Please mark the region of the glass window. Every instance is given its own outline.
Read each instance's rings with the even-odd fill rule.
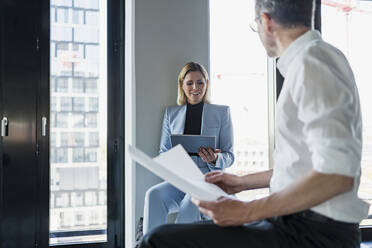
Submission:
[[[86,126],[92,128],[98,127],[97,126],[97,114],[93,113],[87,113],[86,116]]]
[[[55,27],[51,29],[51,39],[54,41],[72,41],[72,28],[68,27],[56,26]]]
[[[75,133],[71,133],[71,145],[77,147],[75,146],[80,147],[81,147],[85,145],[85,134],[81,132],[73,132]]]
[[[72,98],[70,97],[61,97],[60,100],[61,108],[60,106],[61,111],[66,111],[71,112],[72,110]]]
[[[99,25],[99,12],[95,11],[87,11],[85,12],[86,14],[86,24],[91,25]]]
[[[99,31],[97,28],[77,27],[75,28],[74,29],[74,41],[77,42],[94,43],[98,43],[99,41]]]
[[[84,80],[83,78],[79,78],[75,77],[74,79],[73,77],[72,85],[72,89],[74,93],[83,93],[85,91],[84,86]]]
[[[60,78],[56,78],[57,90],[57,92],[68,92],[68,78],[64,77],[58,77]]]
[[[57,110],[57,98],[53,96],[52,98],[51,96],[51,101],[50,105],[52,105],[50,107],[52,112],[58,111]]]
[[[86,149],[85,150],[85,161],[88,162],[97,162],[97,149],[92,148],[88,148]]]
[[[99,133],[97,132],[92,132],[94,133],[89,133],[89,146],[92,147],[97,147],[99,144]]]
[[[56,22],[56,8],[52,7],[51,10],[50,14],[51,22],[54,23]]]
[[[72,162],[77,163],[84,162],[84,148],[76,148],[72,149]]]
[[[73,10],[73,24],[84,24],[84,11],[80,10]]]
[[[63,148],[52,148],[51,151],[50,158],[51,156],[51,161],[54,163],[67,163],[67,149]]]
[[[65,8],[57,8],[57,22],[60,23],[68,23],[69,21],[69,9]]]
[[[359,92],[363,121],[363,144],[362,161],[361,165],[362,169],[361,182],[358,193],[360,197],[370,203],[372,203],[372,114],[369,107],[372,106],[372,99],[370,96],[371,74],[370,63],[365,60],[372,56],[371,43],[372,45],[372,32],[366,32],[364,27],[366,23],[372,23],[372,1],[358,1],[358,5],[354,5],[354,1],[342,0],[338,0],[331,3],[328,1],[322,1],[322,18],[322,35],[324,39],[341,50],[347,58],[353,70]],[[361,223],[362,226],[368,225],[372,225],[372,208],[371,206],[368,218]]]
[[[60,146],[61,146],[65,147],[69,145],[69,133],[65,132],[61,132],[63,133],[60,133]]]
[[[86,81],[86,92],[89,93],[96,93],[97,91],[97,79],[91,78],[87,78]]]
[[[71,197],[71,205],[75,207],[78,206],[83,206],[84,204],[83,199],[84,201],[83,194],[82,192],[72,192]]]
[[[98,112],[99,108],[98,98],[89,98],[89,111],[92,112]]]
[[[244,0],[230,0],[227,5],[225,1],[210,1],[210,77],[213,84],[211,89],[212,101],[216,103],[230,106],[234,130],[234,141],[235,163],[226,171],[241,175],[269,169],[268,145],[268,96],[267,55],[256,33],[250,32],[248,25],[255,17],[254,2]],[[246,191],[237,195],[241,200],[252,200],[269,193],[269,189],[259,189],[261,190]],[[254,154],[263,152],[266,156],[259,158]],[[258,167],[257,163],[262,160],[263,166]]]
[[[55,112],[51,112],[50,115],[50,127],[52,128],[56,127],[56,113]]]
[[[55,147],[56,145],[56,140],[55,133],[51,133],[50,140],[50,146]]]
[[[73,111],[80,112],[86,111],[85,110],[85,98],[81,97],[74,97],[73,100]]]
[[[51,103],[50,108],[51,118],[55,118],[55,125],[51,125],[51,139],[50,154],[50,170],[59,173],[50,173],[51,201],[57,202],[56,197],[68,191],[67,196],[59,196],[59,204],[50,204],[50,246],[98,242],[103,242],[107,241],[107,203],[106,198],[99,199],[98,191],[106,197],[107,183],[107,109],[99,109],[99,105],[107,103],[107,48],[107,1],[91,0],[51,0],[51,71],[51,84]],[[84,230],[84,236],[56,237],[55,233],[77,233]],[[88,233],[91,230],[106,230],[103,234]],[[62,199],[68,199],[68,205]],[[99,83],[101,91],[97,89]]]
[[[72,115],[72,127],[77,128],[83,128],[85,125],[85,118],[84,114],[80,114],[74,113]]]
[[[89,9],[99,9],[99,1],[97,0],[75,0],[74,2],[74,6],[77,7]]]
[[[85,217],[84,212],[77,212],[75,216],[75,225],[85,225]]]
[[[89,206],[90,205],[97,205],[98,201],[97,203],[97,193],[93,191],[86,191],[85,194],[85,204]]]
[[[56,115],[56,127],[59,128],[67,128],[68,126],[68,114],[66,113],[58,113],[54,114]]]
[[[99,59],[99,55],[100,51],[99,50],[99,46],[95,45],[87,45],[86,48],[86,58],[89,59],[95,60]]]
[[[51,5],[60,6],[71,7],[72,5],[72,0],[51,0]]]
[[[67,193],[58,193],[60,194],[56,194],[56,206],[59,207],[68,207],[69,203],[69,198]]]

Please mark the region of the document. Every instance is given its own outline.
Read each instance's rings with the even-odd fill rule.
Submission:
[[[216,185],[205,182],[203,174],[181,145],[178,145],[168,151],[161,154],[153,159],[140,150],[128,144],[127,149],[131,158],[155,174],[171,184],[180,190],[200,200],[213,201],[222,196],[228,197],[229,195]]]

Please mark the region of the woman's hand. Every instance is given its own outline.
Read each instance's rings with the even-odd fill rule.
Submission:
[[[205,181],[211,183],[212,183],[218,186],[227,193],[230,194],[238,193],[244,189],[243,181],[241,177],[236,175],[231,174],[218,171],[214,171],[216,172],[210,172],[206,174],[205,175]]]
[[[218,157],[218,153],[222,152],[221,151],[220,149],[216,149],[215,152],[212,148],[208,147],[209,148],[200,147],[198,151],[198,155],[202,158],[203,161],[207,163],[214,164],[215,166]]]

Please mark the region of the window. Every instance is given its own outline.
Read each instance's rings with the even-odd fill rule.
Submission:
[[[228,4],[224,1],[210,1],[210,79],[212,83],[211,94],[213,102],[230,106],[234,130],[234,140],[235,162],[227,171],[238,174],[246,174],[269,169],[269,161],[268,152],[269,148],[268,137],[269,126],[268,113],[268,77],[267,73],[268,67],[266,53],[256,33],[249,31],[248,24],[255,18],[254,7],[254,1],[238,0],[230,0]],[[245,200],[255,199],[269,193],[267,188],[239,193],[238,197]],[[259,157],[255,155],[261,153],[267,156]],[[262,160],[263,166],[256,166]]]
[[[84,162],[84,148],[75,148],[71,151],[73,151],[72,156],[72,162],[75,163],[79,163]]]
[[[80,10],[73,10],[73,24],[84,24],[84,11]]]
[[[63,133],[60,133],[60,146],[65,147],[67,147],[69,144],[69,133],[65,132],[61,132]]]
[[[85,149],[85,162],[97,162],[97,149],[93,148],[89,148]]]
[[[356,5],[354,1],[340,0],[334,1],[322,0],[322,35],[325,40],[334,45],[342,51],[347,58],[353,70],[359,92],[363,121],[363,136],[362,171],[361,182],[358,193],[360,197],[370,203],[372,203],[372,114],[369,107],[372,106],[372,100],[370,96],[371,74],[370,63],[365,59],[372,56],[371,43],[372,45],[372,36],[371,32],[366,32],[364,26],[367,23],[372,23],[372,1],[359,1]],[[369,213],[369,218],[365,220],[361,223],[362,227],[368,225],[372,226],[372,206]]]
[[[54,113],[56,116],[56,127],[59,128],[67,128],[68,126],[68,114],[66,113]]]
[[[98,132],[93,132],[95,133],[89,133],[89,147],[97,147],[99,144],[99,139]]]
[[[85,118],[84,114],[78,114],[74,113],[73,115],[72,113],[72,127],[77,128],[83,128],[85,125]]]
[[[99,13],[100,12],[95,11],[86,11],[86,24],[89,25],[98,25],[99,23],[98,24],[99,16],[98,17]]]
[[[68,23],[69,21],[69,9],[65,8],[57,8],[57,18],[56,18],[58,23]]]
[[[77,78],[77,77],[73,79],[72,84],[72,88],[74,93],[83,93],[85,89],[84,88],[84,79],[82,78]]]
[[[86,79],[86,92],[89,93],[96,93],[97,91],[97,79],[93,79],[90,78]]]
[[[73,111],[80,112],[84,112],[85,110],[85,98],[79,97],[75,97],[71,100],[73,100]]]
[[[57,90],[57,92],[67,92],[68,90],[68,78],[64,77],[60,78],[56,78]]]
[[[97,127],[97,114],[93,113],[87,113],[86,116],[86,126],[89,127],[93,128]]]
[[[89,111],[92,112],[98,112],[99,108],[98,98],[89,98]]]
[[[61,111],[71,112],[72,110],[72,98],[70,97],[62,97],[60,98],[60,102],[61,106],[60,107]]]

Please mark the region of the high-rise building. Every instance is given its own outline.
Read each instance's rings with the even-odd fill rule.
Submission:
[[[75,231],[101,230],[101,235],[105,235],[107,222],[106,189],[106,131],[105,115],[106,115],[104,90],[106,79],[102,72],[101,68],[105,66],[101,49],[103,40],[102,35],[100,15],[102,11],[98,0],[52,0],[51,5],[51,76],[50,80],[51,104],[51,114],[50,157],[51,169],[50,222],[51,242],[77,240],[79,235],[68,235]],[[103,237],[98,235],[98,239]]]

